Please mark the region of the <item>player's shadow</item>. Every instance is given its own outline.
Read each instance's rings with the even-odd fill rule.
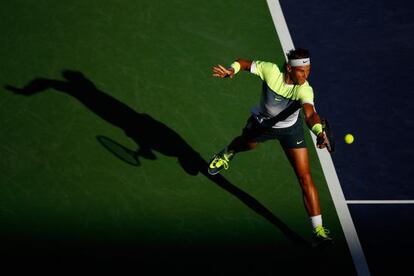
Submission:
[[[15,93],[28,96],[51,89],[65,93],[77,99],[89,109],[104,120],[121,129],[139,146],[138,150],[132,151],[103,136],[97,136],[100,143],[120,158],[129,163],[135,165],[139,164],[138,157],[149,159],[156,159],[154,151],[170,157],[176,158],[181,167],[190,175],[202,174],[214,183],[237,198],[247,206],[281,230],[289,240],[300,246],[309,247],[309,243],[291,229],[256,199],[231,183],[221,175],[211,176],[207,171],[207,162],[175,131],[147,114],[138,112],[97,88],[93,82],[88,79],[81,72],[66,70],[62,72],[63,80],[37,78],[31,81],[21,89],[8,85],[4,88]]]

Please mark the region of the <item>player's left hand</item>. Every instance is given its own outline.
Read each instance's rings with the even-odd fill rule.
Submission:
[[[226,78],[228,77],[233,78],[234,74],[234,69],[232,68],[228,69],[224,67],[221,65],[217,65],[212,68],[213,70],[213,76],[221,78]]]
[[[23,88],[19,88],[9,85],[5,85],[4,88],[16,94],[24,95],[28,96],[45,90],[49,88],[50,88],[50,81],[46,79],[40,78],[38,78],[33,80]]]

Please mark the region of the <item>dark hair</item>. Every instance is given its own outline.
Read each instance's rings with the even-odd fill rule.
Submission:
[[[293,49],[288,52],[287,55],[288,59],[294,59],[309,58],[310,56],[309,50],[301,48],[296,48],[298,49]]]

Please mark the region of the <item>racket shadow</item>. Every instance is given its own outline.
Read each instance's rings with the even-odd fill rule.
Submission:
[[[115,156],[121,160],[131,165],[135,166],[139,166],[140,164],[137,153],[136,151],[133,151],[127,148],[113,140],[105,136],[98,135],[96,138],[100,144]]]
[[[234,196],[252,210],[270,222],[284,234],[288,240],[301,247],[310,248],[310,244],[290,228],[255,198],[231,183],[221,175],[211,176],[207,171],[208,164],[179,134],[169,127],[147,114],[138,112],[111,96],[97,88],[94,83],[85,77],[81,72],[65,70],[62,75],[65,80],[60,80],[41,78],[34,79],[21,89],[6,84],[5,88],[13,93],[28,96],[36,94],[51,89],[65,93],[75,98],[91,111],[109,123],[122,129],[139,147],[135,152],[104,136],[96,136],[97,140],[107,149],[120,159],[129,164],[137,167],[140,163],[137,156],[142,156],[147,159],[156,159],[154,151],[176,159],[183,170],[190,175],[196,175],[200,173],[221,188]]]

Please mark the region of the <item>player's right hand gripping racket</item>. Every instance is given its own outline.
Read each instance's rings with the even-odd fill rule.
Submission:
[[[327,148],[330,153],[334,153],[335,149],[335,143],[332,129],[327,119],[322,119],[321,122],[323,130],[326,134],[328,141]]]

